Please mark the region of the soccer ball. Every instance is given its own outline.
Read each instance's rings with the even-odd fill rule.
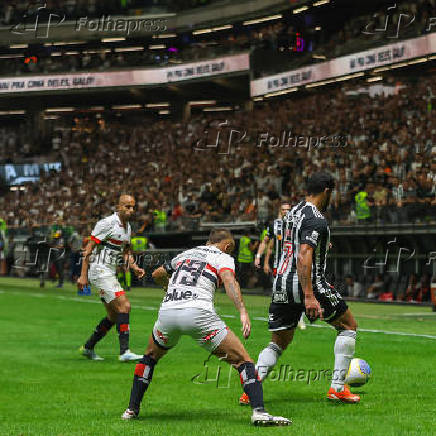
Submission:
[[[345,383],[353,387],[358,387],[362,386],[368,382],[370,378],[371,372],[370,366],[364,359],[355,358],[351,360],[348,372],[346,376]]]

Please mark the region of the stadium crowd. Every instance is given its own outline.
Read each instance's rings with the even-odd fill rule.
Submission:
[[[302,195],[304,178],[320,168],[332,172],[337,179],[337,188],[333,196],[330,217],[333,223],[368,222],[390,223],[407,222],[434,222],[436,206],[436,146],[435,111],[431,105],[435,79],[421,79],[415,83],[409,83],[396,95],[371,97],[367,94],[353,95],[346,88],[322,91],[273,102],[262,102],[251,111],[194,116],[185,123],[166,120],[147,122],[144,115],[129,115],[128,121],[120,122],[114,114],[103,115],[107,120],[81,126],[76,124],[54,134],[48,146],[20,128],[12,135],[10,128],[0,132],[0,162],[17,161],[23,157],[39,156],[44,144],[46,161],[63,161],[63,172],[43,175],[38,184],[29,184],[26,191],[14,191],[0,198],[1,209],[9,226],[28,226],[50,222],[54,216],[71,221],[73,225],[89,223],[110,212],[114,197],[121,190],[131,192],[136,196],[140,219],[154,226],[184,228],[187,222],[226,220],[256,220],[266,222],[275,216],[280,196],[287,196],[295,203]],[[322,147],[315,144],[320,137],[341,138],[337,143],[325,140]],[[218,123],[225,119],[228,125],[221,127],[220,141],[217,148]],[[241,134],[230,143],[229,134],[232,128]],[[22,204],[29,204],[30,208],[21,208]]]

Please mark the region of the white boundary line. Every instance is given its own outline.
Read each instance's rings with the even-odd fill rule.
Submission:
[[[67,301],[72,301],[84,303],[99,304],[101,303],[95,300],[83,299],[87,297],[73,297],[59,296],[48,294],[15,291],[11,291],[7,293],[16,293],[22,295],[30,296],[39,298],[44,297],[53,297],[60,300]],[[418,334],[394,331],[390,331],[371,329],[365,329],[359,328],[360,332],[379,333],[389,335],[405,336],[412,337],[420,337],[429,339],[436,340],[436,335]],[[159,307],[150,306],[146,306],[136,305],[133,307],[140,309],[148,311],[157,311]],[[321,328],[325,328],[334,329],[330,325],[306,324],[310,327]],[[264,317],[254,317],[251,319],[258,321],[266,322],[269,320]],[[223,318],[236,318],[235,315],[222,314],[224,315],[219,315]],[[0,290],[0,294],[5,294],[6,291]]]

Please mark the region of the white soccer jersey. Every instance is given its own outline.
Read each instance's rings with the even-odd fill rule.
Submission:
[[[219,274],[225,270],[230,270],[234,275],[235,267],[234,258],[212,245],[207,246],[200,246],[184,251],[171,260],[171,264],[163,265],[168,272],[172,272],[167,292],[161,306],[161,309],[180,307],[198,307],[209,310],[213,310],[213,299],[216,288],[220,283]]]
[[[122,263],[122,255],[125,245],[130,243],[131,233],[131,228],[129,222],[124,229],[117,212],[97,222],[94,229],[91,234],[91,238],[97,245],[94,249],[90,259],[90,267],[97,265],[112,273],[116,273],[116,266]]]

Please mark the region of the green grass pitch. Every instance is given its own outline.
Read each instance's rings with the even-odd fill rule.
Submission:
[[[152,383],[144,399],[140,419],[125,423],[119,418],[128,403],[134,364],[117,362],[118,342],[115,329],[97,346],[96,351],[106,359],[101,362],[93,362],[80,357],[78,350],[103,315],[104,310],[94,290],[91,297],[78,297],[72,284],[59,291],[49,283],[41,290],[35,280],[0,279],[0,329],[1,333],[0,362],[1,385],[0,392],[0,436],[37,435],[46,436],[211,435],[277,435],[292,434],[301,436],[322,435],[334,436],[365,435],[371,436],[432,435],[436,434],[436,386],[434,379],[436,360],[436,316],[429,308],[356,303],[350,305],[362,329],[358,334],[356,356],[369,361],[373,374],[371,382],[356,391],[362,395],[361,403],[357,405],[329,404],[325,398],[330,383],[326,377],[309,383],[303,378],[281,376],[279,380],[267,380],[264,384],[265,404],[269,412],[292,418],[293,426],[281,428],[255,428],[250,425],[250,409],[237,405],[241,389],[237,373],[234,369],[229,379],[228,366],[213,357],[205,364],[208,354],[187,337],[156,366]],[[309,326],[306,331],[297,331],[293,344],[284,354],[279,363],[295,370],[324,370],[332,368],[335,333],[332,329]],[[128,294],[132,304],[131,323],[131,350],[142,353],[153,325],[163,293],[155,289],[135,288]],[[257,359],[258,353],[269,340],[266,322],[268,297],[246,296],[245,300],[252,320],[252,336],[244,343],[252,358]],[[231,303],[223,293],[216,295],[216,307],[219,315],[234,315],[223,318],[240,337],[239,320]],[[206,368],[210,381],[205,382]],[[220,366],[220,378],[215,377]]]

